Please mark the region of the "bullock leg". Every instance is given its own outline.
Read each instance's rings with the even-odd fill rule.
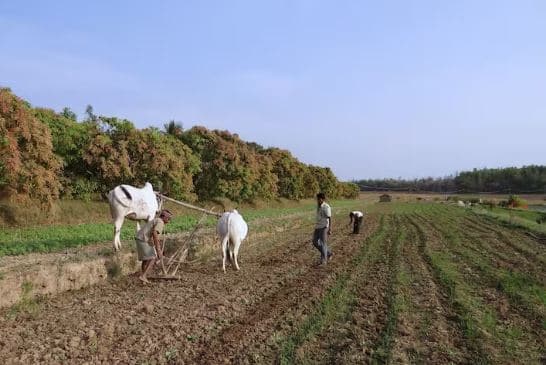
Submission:
[[[240,269],[237,261],[238,253],[240,247],[241,241],[238,237],[236,240],[233,240],[233,259],[232,263],[234,263],[236,270],[238,270]]]
[[[231,238],[228,242],[229,256],[230,263],[233,265],[234,259],[234,255],[233,246],[234,242]]]
[[[223,264],[222,268],[225,273],[226,259],[228,248],[228,236],[226,235],[227,236],[222,239],[222,248],[223,260]]]
[[[114,251],[117,251],[121,249],[121,245],[120,236],[121,228],[124,221],[124,217],[122,216],[123,217],[118,217],[114,222],[114,238],[113,245]]]
[[[225,251],[226,256],[229,263],[232,263],[232,252],[230,250],[231,241],[228,239]]]

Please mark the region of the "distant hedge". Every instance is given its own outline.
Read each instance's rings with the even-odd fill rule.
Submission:
[[[395,179],[371,179],[354,181],[363,190],[389,190],[412,191],[449,192],[472,193],[482,192],[515,193],[546,193],[546,166],[542,165],[530,165],[521,167],[493,168],[475,169],[458,173],[457,175],[440,178],[424,178],[411,180]]]

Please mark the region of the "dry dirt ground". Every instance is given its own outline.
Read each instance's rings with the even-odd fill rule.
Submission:
[[[80,290],[25,303],[0,312],[0,363],[153,364],[179,363],[194,364],[294,363],[351,364],[374,363],[540,363],[544,361],[544,304],[528,302],[496,287],[494,280],[498,268],[524,270],[544,291],[545,277],[545,247],[525,235],[473,215],[445,213],[442,207],[413,211],[378,205],[366,217],[364,227],[359,235],[351,235],[341,216],[330,239],[334,255],[327,266],[317,266],[318,253],[310,243],[312,226],[308,217],[296,215],[284,220],[283,229],[277,229],[279,220],[262,221],[262,231],[242,246],[240,254],[241,271],[222,272],[219,249],[203,250],[198,259],[183,266],[180,281],[160,281],[146,287],[131,276]],[[523,330],[511,336],[513,352],[503,350],[504,332],[488,332],[480,313],[466,307],[465,286],[447,281],[448,275],[453,281],[460,277],[469,282],[469,295],[480,305],[486,306],[496,320],[492,331],[503,331],[506,326]],[[454,259],[453,273],[440,265],[444,254]],[[484,261],[473,261],[471,255],[479,253]],[[450,227],[458,233],[455,239],[445,227]],[[468,331],[471,323],[477,326],[476,333]]]

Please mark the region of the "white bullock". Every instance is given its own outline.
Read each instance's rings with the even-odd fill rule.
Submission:
[[[108,193],[108,198],[111,213],[114,224],[114,238],[113,245],[115,251],[120,250],[121,246],[120,236],[121,228],[125,218],[137,221],[137,231],[140,229],[139,221],[143,220],[148,222],[154,219],[160,208],[158,198],[154,192],[151,184],[148,182],[141,189],[128,185],[121,185],[117,186]]]
[[[226,258],[228,255],[231,262],[237,270],[239,270],[237,259],[241,242],[246,238],[248,231],[248,227],[242,216],[235,210],[223,213],[217,224],[217,233],[220,238],[223,257],[223,271],[225,272]]]

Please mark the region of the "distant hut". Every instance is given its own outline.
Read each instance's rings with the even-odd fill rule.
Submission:
[[[391,202],[392,198],[389,194],[382,194],[379,199],[381,203],[382,202]]]

